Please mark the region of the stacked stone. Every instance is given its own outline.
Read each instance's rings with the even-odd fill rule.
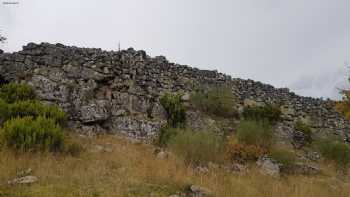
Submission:
[[[122,133],[131,137],[149,139],[156,135],[160,127],[166,123],[166,115],[159,101],[159,97],[165,92],[190,92],[201,85],[229,84],[242,105],[248,99],[258,102],[282,104],[292,109],[289,119],[293,120],[299,117],[311,117],[315,123],[315,127],[330,130],[336,134],[344,136],[348,135],[350,124],[332,109],[334,105],[332,101],[298,96],[286,89],[277,89],[271,86],[250,80],[233,79],[229,76],[213,71],[202,70],[169,62],[165,57],[161,56],[152,58],[143,51],[137,51],[131,48],[120,51],[106,51],[94,48],[82,48],[46,43],[37,44],[29,43],[21,51],[13,53],[0,53],[0,81],[15,82],[26,82],[34,87],[40,99],[48,103],[55,103],[61,106],[70,116],[70,125],[77,129],[86,132],[115,132]]]

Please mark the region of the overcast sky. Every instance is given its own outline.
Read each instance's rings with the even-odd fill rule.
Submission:
[[[204,69],[216,69],[236,77],[249,78],[271,84],[277,87],[288,87],[300,94],[321,97],[336,97],[336,87],[345,84],[348,72],[344,65],[350,60],[350,0],[344,0],[162,0],[19,0],[19,5],[0,5],[0,27],[8,40],[7,44],[0,46],[7,51],[17,51],[28,42],[43,42],[60,43],[85,47],[95,47],[108,50],[117,49],[119,41],[124,48],[132,47],[145,50],[152,56],[164,55],[171,61]]]

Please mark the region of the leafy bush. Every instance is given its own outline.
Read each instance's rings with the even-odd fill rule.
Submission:
[[[243,163],[247,161],[255,161],[267,153],[266,149],[256,145],[241,144],[237,142],[237,139],[231,136],[228,140],[226,147],[226,156],[230,161],[235,162],[241,162]]]
[[[160,102],[166,111],[168,116],[168,125],[174,128],[183,127],[185,124],[186,116],[185,112],[185,108],[181,100],[181,95],[179,94],[172,94],[168,93],[166,94],[160,98]]]
[[[244,110],[242,114],[245,120],[265,121],[267,121],[271,123],[274,123],[280,120],[281,112],[280,108],[276,106],[268,104],[269,105],[261,106],[249,106],[244,108]]]
[[[23,84],[17,84],[11,83],[0,86],[0,124],[3,124],[0,134],[0,139],[2,143],[8,147],[24,151],[37,150],[59,151],[63,149],[63,142],[64,138],[62,130],[60,126],[65,124],[67,117],[65,113],[59,108],[57,106],[45,105],[35,99],[35,95],[34,91],[30,86]],[[67,145],[67,151],[76,154],[78,149],[76,145]]]
[[[272,149],[269,154],[270,157],[275,160],[279,163],[282,164],[282,170],[287,171],[295,164],[297,156],[296,158],[296,154],[291,151],[286,149],[276,148],[274,149]]]
[[[4,100],[5,102],[9,103],[18,102],[16,101],[32,100],[36,98],[34,90],[29,86],[24,84],[8,83],[10,84],[5,84],[0,87],[0,98]]]
[[[295,123],[294,127],[296,130],[302,132],[306,137],[306,141],[310,143],[312,142],[312,130],[310,126],[306,124],[299,120]]]
[[[207,91],[201,90],[203,91],[198,91],[193,94],[192,93],[191,100],[192,104],[199,109],[204,112],[218,116],[227,118],[232,117],[237,115],[237,111],[235,107],[236,101],[236,99],[233,94],[229,87],[222,86],[224,87],[219,87],[211,88]]]
[[[59,108],[59,107],[51,105],[45,105],[38,101],[34,100],[29,100],[25,101],[20,101],[13,103],[9,104],[0,101],[0,116],[2,117],[6,120],[16,117],[22,117],[31,116],[35,118],[35,117],[42,116],[44,117],[53,119],[55,122],[61,124],[59,125],[64,125],[67,119],[66,113]]]
[[[179,133],[180,129],[169,127],[168,126],[160,129],[160,132],[156,142],[156,146],[157,145],[161,147],[166,147],[169,143],[171,139],[172,139]]]
[[[341,170],[344,170],[344,173],[350,166],[350,146],[344,143],[333,140],[325,139],[321,139],[314,143],[324,158],[335,162],[336,166]]]
[[[176,154],[183,158],[186,164],[191,165],[205,165],[211,162],[220,162],[223,158],[223,139],[214,133],[212,132],[199,131],[195,132],[187,130],[183,130],[178,133],[175,137],[170,140],[169,146],[172,151]]]
[[[239,143],[250,145],[254,145],[266,148],[269,148],[274,142],[274,136],[273,131],[270,125],[266,122],[258,121],[244,120],[239,123],[236,136]]]
[[[63,145],[64,136],[61,128],[53,121],[55,120],[40,116],[35,119],[31,117],[16,118],[6,121],[2,129],[1,136],[1,140],[3,144],[10,148],[24,151],[39,150],[58,151],[62,149]]]

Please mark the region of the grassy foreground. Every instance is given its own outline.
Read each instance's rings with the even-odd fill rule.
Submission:
[[[26,153],[17,154],[8,150],[0,150],[0,197],[6,196],[13,197],[85,197],[152,196],[168,196],[184,189],[189,185],[193,184],[205,187],[214,192],[216,196],[228,197],[233,196],[244,197],[248,196],[291,197],[326,197],[330,196],[345,197],[349,196],[350,190],[350,181],[340,181],[330,167],[323,167],[330,169],[322,171],[327,173],[316,177],[292,176],[280,178],[274,178],[260,174],[254,167],[246,174],[234,174],[222,169],[210,169],[208,173],[199,173],[188,167],[178,158],[171,156],[167,159],[157,159],[153,152],[154,148],[149,145],[134,143],[125,139],[113,136],[101,136],[91,139],[73,136],[79,144],[83,145],[86,150],[77,157],[50,154]],[[33,169],[32,175],[39,177],[39,182],[29,186],[10,186],[5,183],[14,178],[18,172],[29,168]],[[100,151],[102,146],[104,150]]]

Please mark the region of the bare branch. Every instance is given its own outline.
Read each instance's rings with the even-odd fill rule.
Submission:
[[[2,44],[5,40],[6,41],[7,38],[2,36],[1,34],[0,36],[0,41]]]

